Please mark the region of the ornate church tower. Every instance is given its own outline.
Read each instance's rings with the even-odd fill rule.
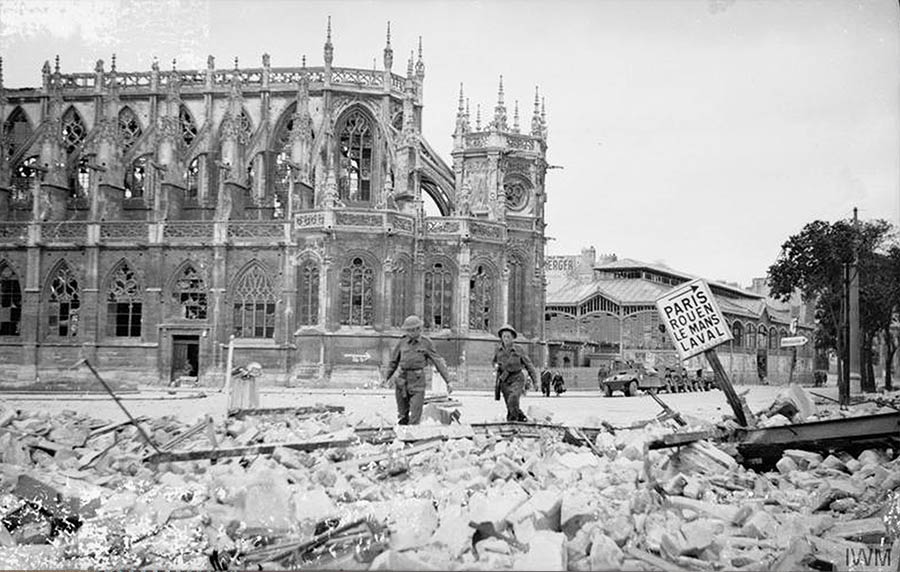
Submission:
[[[533,309],[544,305],[534,304],[536,292],[543,296],[544,217],[547,132],[545,119],[536,91],[533,117],[530,132],[520,129],[518,105],[516,101],[511,126],[504,98],[503,80],[501,75],[493,118],[482,127],[479,107],[474,128],[470,123],[469,106],[460,87],[456,126],[454,134],[453,167],[458,193],[458,215],[502,223],[507,227],[507,237],[501,263],[503,275],[500,299],[505,319],[527,338],[539,341],[542,337],[542,316]],[[477,275],[479,268],[470,268],[470,283]]]

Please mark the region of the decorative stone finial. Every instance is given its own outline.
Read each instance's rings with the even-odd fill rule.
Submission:
[[[422,44],[422,38],[423,37],[419,36],[418,41],[418,59],[415,67],[417,76],[421,77],[424,76],[425,68],[423,59]]]
[[[176,58],[173,58],[172,61],[172,71],[175,72],[177,63]]]
[[[518,100],[515,100],[514,107],[514,117],[513,128],[515,132],[519,133],[519,111]]]
[[[266,53],[265,52],[262,56],[262,61],[263,67],[267,68],[270,67],[270,54]]]
[[[305,68],[306,68],[306,56],[307,55],[303,54],[301,59],[302,67]]]
[[[480,104],[477,104],[476,111],[476,131],[480,131],[481,129],[481,115]]]
[[[235,56],[234,59],[234,70],[237,71],[238,71],[239,67],[239,60],[237,56]]]
[[[324,57],[326,65],[330,67],[333,61],[333,48],[332,39],[331,18],[332,17],[328,16],[327,24],[326,41],[324,48]]]
[[[59,75],[60,71],[60,56],[57,54],[55,57],[55,66],[54,73]]]
[[[463,107],[464,101],[464,97],[463,84],[461,81],[460,84],[459,96],[458,105],[458,113],[462,113],[464,109]]]
[[[386,44],[384,50],[384,63],[385,69],[390,70],[392,66],[393,60],[393,51],[391,45],[390,21],[387,22]]]
[[[111,59],[111,73],[116,73],[116,55],[117,54],[113,53]]]
[[[151,66],[151,70],[158,73],[159,71],[159,64],[158,59],[155,55],[153,59]]]
[[[215,69],[215,57],[212,55],[208,55],[207,60],[207,67],[210,71],[211,70]]]

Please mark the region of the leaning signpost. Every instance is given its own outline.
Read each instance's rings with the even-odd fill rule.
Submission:
[[[715,351],[715,347],[732,339],[732,333],[707,284],[701,279],[697,279],[678,286],[655,301],[663,323],[675,346],[680,358],[684,360],[703,353],[715,373],[718,385],[722,389],[740,424],[747,427],[748,421],[744,408],[731,383]]]

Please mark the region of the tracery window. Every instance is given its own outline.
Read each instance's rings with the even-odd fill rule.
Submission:
[[[751,323],[747,325],[746,342],[746,349],[756,349],[757,334],[755,325]]]
[[[352,326],[369,326],[373,324],[374,310],[374,273],[371,267],[360,257],[355,257],[341,271],[340,291],[341,295],[341,324]]]
[[[3,127],[5,139],[7,143],[7,157],[12,157],[28,140],[31,136],[33,131],[29,120],[25,111],[19,106],[17,106],[6,121]]]
[[[113,274],[107,292],[107,335],[118,337],[140,337],[142,326],[142,308],[143,294],[133,269],[126,263],[122,263]]]
[[[299,267],[298,294],[299,298],[297,306],[298,310],[297,317],[298,321],[298,325],[316,325],[318,321],[320,276],[318,263],[312,260],[307,260]]]
[[[196,137],[198,131],[195,123],[188,109],[182,104],[179,109],[179,121],[181,132],[181,136],[183,141],[186,146],[190,146]]]
[[[509,269],[508,296],[508,318],[511,325],[518,331],[523,331],[525,325],[524,320],[526,309],[526,269],[520,258],[513,256],[508,259]]]
[[[33,182],[37,176],[37,171],[33,168],[38,166],[38,156],[32,156],[24,160],[17,165],[13,171],[11,182],[14,192],[13,200],[22,201],[28,201],[32,195],[32,190]]]
[[[87,156],[81,156],[74,168],[69,174],[69,188],[73,197],[87,197],[90,190],[90,181],[91,173],[88,167],[91,158]]]
[[[13,269],[7,264],[3,264],[0,268],[0,336],[18,336],[20,332],[21,311],[22,305],[21,289],[18,277]]]
[[[449,269],[442,263],[436,262],[426,270],[424,278],[424,317],[425,327],[431,329],[446,329],[452,327],[453,276]]]
[[[779,345],[779,334],[776,328],[772,327],[769,331],[768,347],[772,350],[778,349]]]
[[[123,151],[129,150],[141,135],[142,131],[141,126],[135,113],[129,107],[125,107],[119,112],[118,119],[118,129],[122,144]]]
[[[524,182],[516,178],[506,183],[504,187],[507,208],[513,211],[520,211],[527,205],[528,199],[528,188]]]
[[[76,277],[68,265],[62,263],[51,282],[48,303],[49,335],[71,338],[76,337],[78,332],[80,304],[80,289]]]
[[[365,115],[360,111],[354,111],[346,119],[340,133],[339,142],[340,163],[339,192],[340,198],[352,201],[371,201],[371,184],[373,161],[373,142],[371,125]]]
[[[405,257],[393,262],[392,283],[392,324],[398,327],[402,325],[403,321],[411,312],[410,304],[411,300],[411,281],[410,262]],[[429,313],[427,308],[428,292],[428,287],[426,284],[426,327],[431,327],[427,322],[427,317]],[[426,282],[428,274],[426,272]]]
[[[173,298],[180,307],[179,317],[190,320],[205,320],[207,316],[207,308],[208,304],[206,287],[202,278],[192,265],[187,265],[182,271],[175,283],[173,290]]]
[[[186,185],[186,202],[191,205],[196,205],[199,201],[199,184],[200,158],[199,156],[193,159],[188,166],[187,170]]]
[[[80,148],[86,136],[87,130],[81,117],[74,107],[70,107],[63,116],[62,121],[62,132],[61,130],[62,143],[66,151],[67,155],[71,155],[75,151]]]
[[[493,303],[493,288],[494,282],[492,274],[485,265],[477,265],[470,279],[470,288],[469,327],[475,330],[492,331],[493,327],[492,313]]]
[[[138,198],[143,196],[146,190],[146,184],[149,168],[150,155],[143,155],[134,160],[125,174],[124,184],[126,191],[125,198]]]
[[[236,337],[245,338],[274,338],[276,297],[270,280],[261,266],[254,264],[241,275],[236,285],[233,305],[234,331]]]
[[[740,321],[735,320],[732,324],[731,328],[732,328],[733,341],[732,343],[734,348],[742,348],[744,342],[743,337],[743,327]]]

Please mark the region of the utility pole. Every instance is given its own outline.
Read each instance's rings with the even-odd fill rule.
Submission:
[[[840,321],[838,334],[839,346],[839,370],[838,387],[839,403],[842,408],[850,405],[850,384],[849,380],[850,374],[849,346],[848,342],[849,336],[849,264],[845,263],[841,265],[841,276]]]
[[[853,227],[854,231],[853,248],[853,260],[849,267],[849,300],[848,304],[849,320],[849,335],[848,339],[849,359],[849,377],[851,393],[858,393],[862,392],[861,381],[861,369],[860,316],[860,305],[858,265],[859,251],[858,210],[854,206],[853,211]]]

